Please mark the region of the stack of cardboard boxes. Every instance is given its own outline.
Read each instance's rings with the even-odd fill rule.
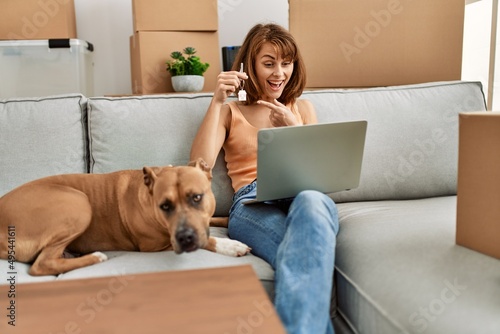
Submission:
[[[216,78],[220,71],[220,56],[218,32],[217,0],[132,0],[133,12],[134,35],[130,37],[132,89],[134,94],[159,94],[173,91],[170,74],[166,70],[166,61],[170,59],[170,54],[174,51],[181,51],[187,47],[194,47],[202,61],[210,64],[209,69],[204,73],[205,81],[203,91],[213,91],[216,83]]]

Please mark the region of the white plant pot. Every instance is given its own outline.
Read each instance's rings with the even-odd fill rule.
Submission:
[[[177,92],[198,92],[202,90],[204,85],[204,77],[197,75],[183,75],[171,77],[173,89]]]

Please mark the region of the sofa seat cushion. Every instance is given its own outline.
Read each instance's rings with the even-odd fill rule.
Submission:
[[[137,252],[115,251],[104,252],[108,257],[107,261],[94,265],[77,269],[57,276],[30,276],[28,272],[30,265],[22,263],[16,263],[17,277],[17,283],[29,283],[59,280],[128,275],[151,272],[175,270],[186,270],[221,267],[251,264],[269,296],[274,297],[274,271],[270,265],[263,260],[251,254],[241,257],[233,257],[215,253],[205,250],[199,250],[189,253],[176,254],[172,251],[152,252]],[[227,238],[227,229],[219,227],[210,227],[210,234],[216,237]],[[0,259],[0,267],[2,280],[0,284],[6,283],[8,270],[8,262]]]
[[[87,173],[86,114],[86,98],[81,95],[72,94],[40,98],[31,98],[0,100],[0,173],[1,177],[0,188],[0,196],[20,185],[29,181],[54,174]]]
[[[358,333],[500,333],[500,261],[490,257],[455,244],[456,218],[456,196],[448,196],[416,200],[351,203],[339,204],[340,231],[338,236],[336,255],[336,273],[338,310]]]

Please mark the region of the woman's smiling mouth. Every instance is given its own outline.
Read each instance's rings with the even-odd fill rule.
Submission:
[[[269,80],[267,81],[269,85],[272,90],[276,90],[276,91],[280,89],[283,85],[284,81],[283,80],[279,81],[269,81]]]

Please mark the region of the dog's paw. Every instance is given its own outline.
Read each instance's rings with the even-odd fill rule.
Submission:
[[[245,244],[236,240],[225,238],[216,238],[216,253],[224,254],[225,255],[237,257],[246,255],[251,252],[251,248]]]
[[[108,260],[108,258],[104,253],[100,252],[95,252],[90,255],[92,255],[98,258],[99,262],[103,262],[107,260]]]

